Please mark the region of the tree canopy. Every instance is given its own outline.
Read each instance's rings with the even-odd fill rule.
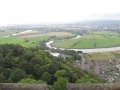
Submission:
[[[93,74],[88,73],[90,72],[84,71],[78,67],[74,66],[70,61],[69,63],[69,59],[63,59],[59,57],[58,58],[53,56],[47,52],[38,48],[39,47],[33,48],[25,48],[19,45],[7,44],[2,44],[4,45],[0,45],[0,82],[3,83],[8,83],[6,82],[13,83],[19,83],[17,82],[24,83],[33,83],[40,82],[38,83],[45,82],[50,85],[54,85],[52,86],[57,90],[66,90],[65,88],[66,83],[71,82],[69,83],[81,82],[79,83],[86,82],[86,78],[92,82],[90,83],[99,82],[103,82],[101,79]],[[87,74],[90,77],[86,77]]]

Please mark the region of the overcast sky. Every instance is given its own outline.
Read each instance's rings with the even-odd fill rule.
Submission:
[[[119,19],[120,21],[120,0],[0,0],[0,25],[11,24],[24,24],[49,23],[56,23],[71,22],[76,21],[91,20],[102,19],[113,20],[113,19],[117,20]]]

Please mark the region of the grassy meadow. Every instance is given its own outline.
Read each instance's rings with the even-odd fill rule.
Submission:
[[[56,42],[52,43],[53,46],[65,48],[77,48],[81,49],[96,48],[100,48],[111,47],[120,46],[120,35],[115,33],[109,32],[94,32],[92,33],[83,35],[81,38],[77,39],[66,40],[62,41],[64,40],[58,41],[54,41]]]
[[[48,36],[42,36],[36,37],[32,37],[28,39],[26,40],[28,41],[24,41],[27,39],[21,38],[11,36],[9,37],[0,37],[0,44],[6,44],[4,43],[11,44],[18,44],[23,46],[24,47],[35,47],[38,43],[39,42],[44,41],[42,40],[47,40],[48,38]]]

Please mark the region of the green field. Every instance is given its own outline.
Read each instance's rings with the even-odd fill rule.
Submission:
[[[109,32],[91,32],[93,33],[83,35],[82,37],[78,39],[69,40],[59,41],[54,41],[56,42],[52,43],[52,46],[60,47],[65,48],[78,48],[83,49],[94,48],[98,48],[109,47],[120,46],[120,35],[115,33]]]
[[[44,41],[42,40],[47,40],[48,38],[48,36],[42,36],[36,37],[32,37],[27,40],[27,41],[26,43],[25,39],[21,38],[16,38],[18,37],[9,36],[11,37],[1,37],[0,40],[0,44],[6,44],[4,43],[11,44],[19,44],[25,47],[35,47],[38,43],[39,42]]]
[[[21,45],[25,47],[34,47],[38,45],[38,43],[39,45],[41,41],[46,40],[50,37],[52,36],[56,36],[56,38],[62,38],[60,39],[67,37],[71,37],[75,35],[76,34],[74,34],[67,32],[51,32],[44,34],[40,34],[38,35],[37,33],[37,35],[33,33],[33,36],[30,32],[30,35],[29,33],[25,35],[24,34],[22,35],[21,33],[21,37],[16,36],[15,38],[15,36],[11,36],[7,37],[8,33],[10,33],[6,31],[6,32],[1,33],[4,35],[5,33],[6,36],[1,36],[0,39],[0,44],[6,44],[4,43],[11,44],[17,44]],[[13,33],[11,32],[10,32],[11,34]]]

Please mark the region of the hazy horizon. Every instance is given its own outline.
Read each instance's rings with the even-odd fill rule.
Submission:
[[[0,25],[20,24],[46,24],[61,23],[78,22],[89,20],[120,20],[120,0],[9,0],[0,0],[0,13],[1,11],[0,18]]]

